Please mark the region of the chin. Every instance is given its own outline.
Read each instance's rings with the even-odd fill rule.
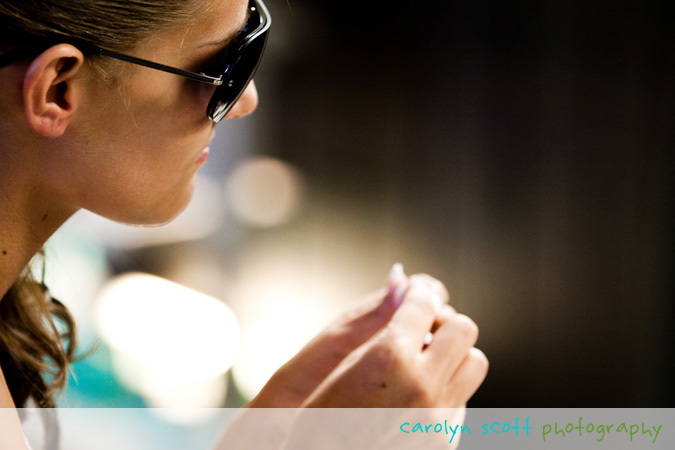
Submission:
[[[126,213],[125,217],[115,221],[131,226],[150,227],[158,227],[170,223],[183,212],[188,205],[194,192],[195,184],[195,177],[192,177],[187,187],[178,194],[166,195],[163,199],[152,204],[137,207],[135,211]]]

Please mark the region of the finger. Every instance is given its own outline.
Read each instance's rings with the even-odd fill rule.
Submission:
[[[397,288],[402,285],[407,284],[408,279],[404,271],[402,264],[396,262],[392,267],[389,273],[388,278],[388,296],[392,297]]]
[[[457,370],[469,349],[476,343],[478,336],[478,328],[474,322],[468,317],[462,314],[457,314],[450,308],[444,308],[439,314],[437,319],[440,324],[435,331],[432,341],[427,347],[424,353],[424,357],[433,368],[444,374],[445,380],[449,380]]]
[[[440,282],[438,282],[427,276],[411,276],[402,304],[392,318],[388,328],[405,337],[417,351],[421,350],[424,344],[425,335],[431,330],[436,320],[436,316],[442,305],[447,299],[447,292]]]
[[[424,283],[428,285],[434,292],[440,295],[442,304],[447,304],[449,300],[449,294],[445,286],[442,282],[435,278],[429,275],[425,274],[415,274],[410,276],[410,280],[415,282]]]
[[[433,340],[434,333],[440,328],[445,321],[444,317],[445,317],[449,314],[456,314],[456,310],[451,306],[447,304],[444,304],[441,309],[431,330],[426,334],[424,344],[423,351],[430,345]]]
[[[467,353],[464,359],[448,383],[446,391],[446,398],[448,402],[452,407],[466,403],[476,392],[486,377],[489,367],[489,361],[482,351],[473,346]]]
[[[352,307],[346,311],[325,330],[321,335],[327,339],[333,340],[339,337],[341,343],[340,347],[348,351],[359,346],[369,339],[388,324],[396,310],[387,299],[385,289],[380,289],[361,300]]]
[[[447,321],[449,317],[458,313],[455,308],[447,304],[443,304],[437,315],[436,321],[431,331],[434,332],[443,325],[443,323]]]

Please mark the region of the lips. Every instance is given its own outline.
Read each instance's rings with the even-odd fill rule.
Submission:
[[[197,160],[197,164],[203,164],[207,159],[209,155],[210,151],[210,147],[208,146],[201,151]]]
[[[215,137],[215,127],[213,127],[210,132],[210,135],[206,145],[200,153],[197,160],[196,164],[203,164],[207,159],[210,152],[210,144],[213,140]]]

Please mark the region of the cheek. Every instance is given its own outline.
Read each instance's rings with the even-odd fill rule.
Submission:
[[[105,112],[98,110],[87,121],[88,138],[78,143],[77,157],[70,152],[71,163],[66,164],[72,172],[63,183],[70,184],[74,203],[108,218],[126,223],[147,224],[163,223],[175,216],[188,202],[192,191],[193,177],[197,168],[195,164],[202,149],[207,145],[213,128],[205,113],[209,97],[208,89],[197,89],[194,82],[184,86],[174,82],[174,89],[147,91],[142,95],[130,96],[113,105]],[[81,129],[77,136],[86,134]]]
[[[188,145],[172,144],[170,136],[142,135],[134,142],[121,142],[104,150],[115,155],[95,161],[86,161],[80,166],[88,168],[74,175],[78,178],[75,204],[115,221],[131,224],[144,225],[160,224],[169,221],[183,209],[189,201],[193,190],[194,176],[198,168],[195,163],[197,155]]]
[[[202,118],[206,117],[206,109],[215,90],[215,86],[205,83],[203,83],[188,79],[184,79],[180,90],[183,104],[190,107],[189,108],[192,114],[197,114],[198,117]]]
[[[206,109],[214,90],[214,86],[172,74],[148,72],[152,69],[141,70],[133,80],[128,80],[127,86],[121,94],[125,98],[126,110],[133,121],[133,126],[143,128],[151,134],[153,128],[166,128],[174,134],[179,128],[186,132],[185,127],[199,127],[206,119]]]
[[[134,153],[136,158],[149,159],[153,164],[168,165],[173,157],[181,158],[201,149],[208,144],[208,138],[212,131],[213,125],[206,115],[207,106],[214,90],[213,86],[169,74],[170,79],[164,79],[165,83],[143,90],[132,92],[128,99],[128,105],[113,134],[119,136],[125,136],[121,145]]]

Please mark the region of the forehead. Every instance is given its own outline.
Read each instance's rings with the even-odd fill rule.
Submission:
[[[214,37],[222,41],[235,34],[243,27],[248,16],[248,8],[249,0],[207,0],[195,20],[188,24],[186,28],[186,36],[190,36],[198,42],[203,39],[205,43],[212,42]]]
[[[206,0],[205,6],[195,19],[185,27],[185,36],[197,46],[202,46],[225,41],[230,38],[236,36],[237,32],[245,25],[248,14],[248,6],[249,0]]]
[[[213,47],[226,45],[229,40],[233,39],[244,25],[248,16],[248,8],[249,0],[205,0],[198,8],[193,18],[189,23],[180,25],[161,34],[155,41],[157,47],[164,47],[178,53],[182,59],[192,56],[213,51]]]

